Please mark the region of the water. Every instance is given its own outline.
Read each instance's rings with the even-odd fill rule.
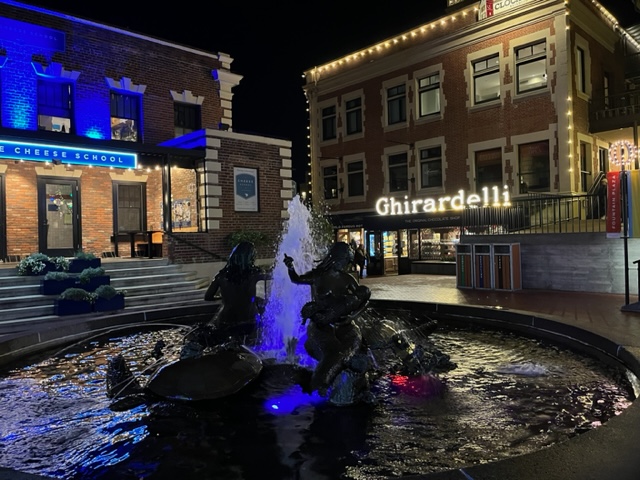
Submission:
[[[289,218],[285,224],[275,257],[275,261],[265,311],[261,323],[260,341],[257,350],[265,356],[284,361],[290,360],[287,354],[287,346],[290,340],[294,339],[298,342],[295,352],[298,364],[313,365],[314,361],[308,356],[303,346],[306,335],[306,327],[301,324],[300,312],[305,303],[311,300],[311,287],[307,285],[299,285],[291,282],[287,269],[283,262],[285,254],[293,258],[296,271],[300,274],[310,271],[321,258],[326,254],[326,250],[313,242],[311,213],[297,195],[289,204],[288,209]]]
[[[597,427],[629,406],[634,397],[625,371],[608,367],[597,361],[559,347],[505,333],[454,329],[443,324],[429,338],[440,350],[449,354],[459,367],[440,376],[408,377],[383,374],[371,384],[376,402],[348,407],[333,407],[316,396],[305,395],[291,377],[298,369],[292,365],[266,365],[258,380],[235,395],[216,401],[196,403],[170,402],[151,397],[132,409],[116,410],[107,397],[105,383],[107,359],[122,352],[136,374],[144,376],[154,362],[150,352],[158,339],[166,341],[165,356],[177,355],[185,328],[119,334],[78,345],[57,355],[48,354],[5,372],[0,381],[0,403],[6,407],[0,420],[0,466],[63,479],[217,479],[361,479],[372,480],[430,473],[498,460],[541,449]]]

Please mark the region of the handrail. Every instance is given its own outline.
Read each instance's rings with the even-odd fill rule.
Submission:
[[[215,258],[215,259],[227,262],[228,258],[228,255],[223,257],[213,252],[207,250],[200,246],[180,237],[178,237],[172,232],[168,232],[164,231],[163,234],[167,235],[177,241],[187,245],[200,251],[205,254]]]
[[[569,233],[589,233],[606,232],[606,223],[603,218],[606,214],[604,207],[599,201],[599,196],[595,194],[540,196],[512,200],[511,205],[496,207],[491,206],[481,207],[468,207],[463,210],[461,217],[462,235],[530,234]]]

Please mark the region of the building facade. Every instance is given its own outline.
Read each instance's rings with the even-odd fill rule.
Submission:
[[[465,207],[507,205],[515,199],[543,195],[579,195],[593,190],[602,173],[621,169],[620,158],[630,159],[637,143],[637,110],[623,118],[616,107],[634,94],[635,82],[627,67],[629,58],[640,51],[638,42],[595,0],[521,0],[516,2],[449,0],[445,16],[304,72],[310,120],[310,164],[309,193],[315,202],[327,203],[340,240],[364,242],[373,261],[369,264],[372,273],[409,273],[416,262],[446,263],[434,266],[435,273],[453,273],[456,247],[461,237],[461,212]],[[637,161],[631,161],[625,168],[638,169]]]
[[[72,16],[11,1],[0,2],[0,259],[11,260],[36,252],[70,256],[80,249],[104,256],[163,255],[178,263],[224,260],[229,253],[228,236],[244,228],[259,232],[276,241],[292,193],[290,141],[233,132],[233,89],[243,78],[231,71],[232,57],[224,53],[211,53]]]

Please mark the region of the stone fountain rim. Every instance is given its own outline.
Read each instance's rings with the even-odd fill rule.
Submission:
[[[520,480],[565,479],[636,479],[640,470],[640,456],[637,449],[640,444],[640,400],[635,400],[626,410],[601,426],[570,439],[530,453],[490,463],[423,475],[399,477],[405,480],[479,480],[516,478]],[[410,310],[418,314],[427,314],[432,318],[509,330],[534,337],[547,339],[619,363],[640,378],[640,348],[625,347],[602,335],[564,323],[561,318],[546,316],[526,311],[473,305],[391,300],[370,300],[371,308],[391,310],[395,309]],[[211,316],[211,304],[167,309],[129,312],[99,316],[81,316],[63,321],[37,323],[25,332],[8,334],[0,337],[0,367],[6,367],[22,358],[92,336],[98,332],[138,324],[142,326],[172,319],[180,323],[192,323],[209,320]],[[0,467],[0,480],[32,480],[49,478]]]

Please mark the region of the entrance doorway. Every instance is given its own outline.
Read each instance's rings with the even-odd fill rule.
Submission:
[[[40,177],[38,181],[39,246],[39,251],[50,256],[73,256],[74,252],[80,249],[80,229],[79,225],[80,211],[80,204],[78,180],[61,178],[48,178]]]

